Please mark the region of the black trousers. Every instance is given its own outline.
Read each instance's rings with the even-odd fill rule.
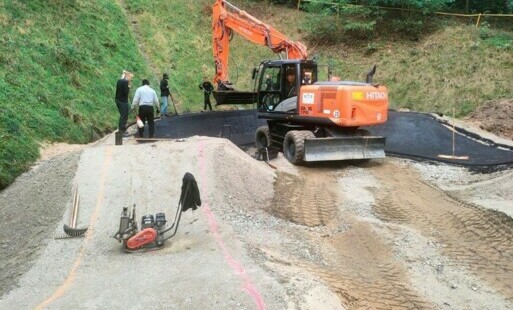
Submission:
[[[126,131],[126,126],[128,118],[129,109],[128,106],[128,102],[124,102],[118,101],[116,99],[116,105],[118,109],[120,116],[118,126],[118,130],[121,131]]]
[[[148,123],[149,127],[149,137],[153,139],[154,133],[154,110],[153,106],[141,105],[143,106],[139,106],[139,116],[141,120],[144,124]],[[138,129],[139,136],[141,139],[144,135],[144,127]]]
[[[209,108],[212,112],[212,108],[210,100],[210,94],[209,94],[206,92],[204,92],[204,106],[203,110],[206,110],[207,108],[207,104]]]

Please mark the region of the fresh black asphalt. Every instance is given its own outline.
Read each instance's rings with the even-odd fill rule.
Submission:
[[[388,121],[383,125],[366,128],[374,135],[381,135],[386,137],[386,145],[385,150],[387,155],[410,158],[418,160],[438,161],[472,168],[476,170],[495,170],[513,166],[513,147],[495,143],[478,135],[456,127],[455,142],[455,156],[468,156],[469,160],[446,159],[440,158],[439,155],[452,155],[452,146],[453,136],[451,126],[436,118],[431,114],[411,112],[398,112],[390,110]],[[257,127],[266,124],[265,120],[258,119],[255,110],[237,110],[235,111],[212,111],[201,113],[193,113],[174,116],[160,120],[156,124],[155,136],[161,138],[185,138],[197,135],[203,136],[222,137],[229,139],[235,144],[242,147],[254,144],[254,134]]]

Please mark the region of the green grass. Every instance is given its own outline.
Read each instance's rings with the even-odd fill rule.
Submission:
[[[34,0],[30,1],[12,0],[0,4],[0,66],[0,108],[0,188],[6,187],[39,157],[39,145],[43,142],[87,143],[117,128],[118,113],[113,101],[115,84],[123,68],[134,72],[133,90],[140,85],[142,78],[149,78],[153,87],[157,89],[162,73],[169,72],[172,91],[180,112],[199,111],[202,107],[202,94],[198,87],[203,76],[214,77],[214,68],[211,43],[211,7],[213,0],[181,0],[165,1],[143,0]],[[392,107],[423,111],[449,113],[454,106],[459,116],[466,115],[488,99],[513,98],[513,74],[512,31],[495,30],[486,25],[480,29],[470,25],[446,22],[435,31],[415,42],[392,38],[378,37],[370,41],[357,41],[327,46],[319,41],[307,42],[305,27],[307,19],[305,13],[282,6],[244,0],[230,1],[295,40],[302,41],[309,46],[310,55],[318,60],[321,79],[326,79],[328,65],[332,66],[335,74],[346,80],[365,80],[365,74],[375,63],[379,67],[374,80],[388,87]],[[263,60],[278,58],[265,47],[257,46],[236,35],[231,44],[230,79],[241,90],[252,90],[251,70]]]
[[[1,36],[0,63],[2,68],[0,75],[0,103],[2,112],[0,116],[0,188],[7,186],[19,174],[27,169],[39,156],[39,144],[46,141],[55,142],[86,143],[116,128],[118,113],[113,100],[115,83],[124,68],[142,72],[147,71],[146,65],[142,59],[120,8],[115,1],[106,0],[82,1],[12,0],[0,5],[0,22]]]

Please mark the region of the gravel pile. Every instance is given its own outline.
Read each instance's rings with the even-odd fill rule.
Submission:
[[[2,216],[2,225],[0,225],[0,281],[0,296],[17,285],[18,278],[31,268],[33,260],[37,258],[53,236],[56,228],[61,221],[65,211],[71,204],[72,183],[80,156],[80,152],[75,152],[58,156],[39,163],[17,179],[13,184],[0,193],[0,212]]]

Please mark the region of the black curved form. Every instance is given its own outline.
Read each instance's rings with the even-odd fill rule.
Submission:
[[[456,128],[457,133],[455,140],[456,150],[455,155],[459,156],[468,155],[470,160],[456,160],[439,158],[438,155],[452,155],[452,131],[449,125],[437,119],[430,114],[413,112],[399,112],[390,110],[387,124],[365,128],[375,135],[381,135],[386,137],[386,150],[387,155],[423,160],[437,161],[469,167],[480,171],[495,170],[513,167],[513,147],[496,143],[461,128]],[[155,136],[162,138],[186,138],[196,135],[227,138],[240,147],[254,144],[255,131],[259,126],[267,124],[264,119],[258,119],[256,110],[238,110],[236,111],[217,111],[201,113],[193,113],[170,117],[156,122]]]
[[[412,112],[403,112],[389,111],[389,117],[386,124],[367,128],[373,134],[386,136],[386,154],[416,159],[437,161],[475,168],[475,170],[496,168],[500,166],[508,167],[513,166],[513,146],[498,144],[461,128],[456,127],[455,144],[455,156],[469,156],[469,160],[443,159],[437,155],[452,155],[452,130],[450,125],[436,118],[431,114]]]
[[[162,138],[185,138],[197,135],[215,137],[223,137],[228,139],[238,146],[244,146],[254,144],[255,133],[258,126],[266,125],[266,121],[257,119],[257,115],[256,110],[237,110],[235,111],[212,111],[208,112],[184,114],[159,120],[155,124],[155,137]]]

